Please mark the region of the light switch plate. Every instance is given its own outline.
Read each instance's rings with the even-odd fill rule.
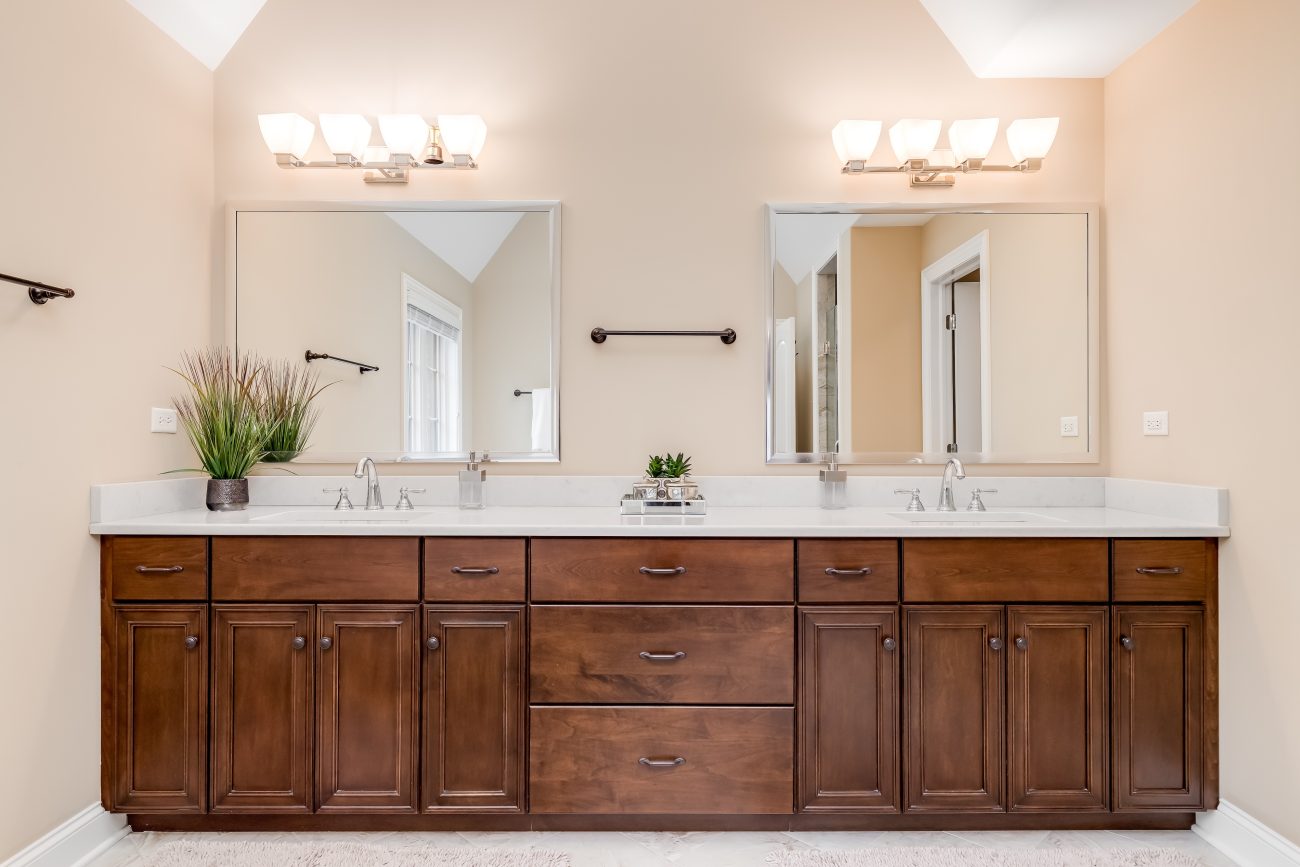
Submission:
[[[1063,437],[1079,437],[1079,422],[1077,416],[1065,416],[1060,418],[1060,435]]]
[[[177,414],[174,408],[155,408],[151,408],[150,427],[150,432],[175,434],[177,430]]]
[[[1143,413],[1143,436],[1169,436],[1169,415],[1167,411],[1148,411]]]

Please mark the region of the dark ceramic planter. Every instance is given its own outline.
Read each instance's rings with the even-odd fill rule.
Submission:
[[[236,511],[245,509],[249,501],[248,486],[248,479],[227,480],[221,479],[209,479],[207,485],[206,504],[208,509],[212,511]]]

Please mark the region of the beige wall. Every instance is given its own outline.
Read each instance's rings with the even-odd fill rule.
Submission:
[[[76,289],[77,297],[33,306],[20,287],[0,283],[0,450],[5,459],[5,489],[0,501],[0,692],[5,710],[0,715],[0,861],[99,799],[99,622],[97,545],[86,532],[88,487],[92,483],[152,478],[162,470],[193,465],[184,437],[148,433],[149,406],[168,406],[180,383],[163,365],[175,365],[180,351],[202,345],[208,337],[212,209],[212,75],[124,2],[44,1],[6,4],[0,39],[0,113],[7,126],[0,143],[0,270]]]
[[[1300,308],[1294,267],[1267,254],[1294,248],[1298,228],[1294,210],[1300,170],[1286,154],[1300,138],[1300,116],[1293,96],[1300,91],[1300,59],[1293,40],[1300,27],[1300,5],[1291,0],[1259,0],[1244,8],[1231,0],[1203,0],[1106,80],[1106,336],[1109,371],[1109,450],[1115,475],[1227,486],[1232,496],[1232,537],[1221,549],[1221,749],[1223,797],[1300,844],[1300,819],[1295,788],[1300,776],[1300,685],[1296,669],[1300,595],[1295,548],[1296,484],[1287,466],[1300,411],[1296,382],[1300,351],[1294,332]],[[1170,436],[1157,438],[1140,435],[1143,410],[1169,410]]]
[[[361,28],[343,0],[271,0],[216,73],[217,194],[225,200],[558,199],[563,202],[562,464],[516,471],[579,473],[626,472],[642,466],[645,454],[671,448],[690,452],[700,473],[779,472],[764,469],[765,272],[763,204],[774,201],[1099,201],[1102,193],[1102,85],[1098,80],[977,80],[917,0],[810,0],[804,3],[670,0],[648,15],[637,5],[579,0],[534,4],[503,0],[448,7],[431,17],[421,0],[376,0],[367,13],[401,27]],[[355,173],[280,170],[261,142],[255,117],[260,112],[360,111],[371,115],[393,111],[480,112],[490,127],[480,172],[421,173],[408,187],[364,185]],[[953,189],[909,190],[902,176],[843,176],[838,170],[828,131],[838,119],[865,115],[879,118],[1061,115],[1061,131],[1045,171],[1027,176],[992,173],[963,177]],[[701,339],[613,339],[597,347],[586,335],[596,324],[614,328],[736,328],[740,339],[732,346]],[[675,411],[645,414],[645,400],[668,391]],[[869,81],[889,81],[889,87],[863,89]],[[999,141],[992,159],[1008,158]]]
[[[472,284],[384,213],[245,212],[238,214],[238,347],[272,358],[300,360],[306,348],[375,365],[380,370],[360,375],[355,367],[324,360],[311,364],[323,383],[334,382],[319,396],[321,418],[311,442],[312,450],[328,452],[399,451],[404,450],[404,342],[405,305],[402,282],[404,272],[463,310],[462,362],[465,391],[462,436],[472,443],[475,421],[469,396],[473,389],[475,296]]]
[[[982,232],[989,231],[991,443],[983,443],[983,452],[1030,457],[1088,452],[1088,285],[1087,216],[1077,214],[1006,214],[998,215],[940,215],[923,226],[922,269]],[[1060,437],[1060,417],[1078,416],[1082,437]]]
[[[922,450],[921,357],[920,347],[921,315],[918,280],[921,251],[921,227],[853,228],[842,238],[838,262],[841,309],[847,290],[850,328],[851,395],[841,390],[841,416],[851,412],[851,452],[914,452]],[[841,342],[841,360],[846,355]]]
[[[514,397],[514,389],[531,390],[536,387],[549,387],[552,335],[550,216],[543,213],[526,213],[522,217],[472,284],[476,314],[473,324],[473,360],[475,375],[472,392],[465,396],[474,409],[477,435],[467,446],[481,452],[531,452],[532,401],[528,395]]]

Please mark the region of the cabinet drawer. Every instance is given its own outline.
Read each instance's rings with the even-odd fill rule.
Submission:
[[[1108,542],[1103,539],[910,539],[903,541],[903,599],[908,602],[1108,602]]]
[[[119,600],[206,600],[208,589],[208,539],[201,537],[150,537],[120,536],[107,541],[110,568],[112,598]]]
[[[216,537],[212,544],[212,598],[222,600],[297,601],[419,601],[419,539],[407,538],[303,537]]]
[[[896,602],[898,598],[899,559],[897,540],[798,540],[798,595],[800,603]]]
[[[571,539],[534,539],[531,547],[532,601],[577,602],[793,602],[793,540]]]
[[[465,538],[425,538],[424,543],[424,597],[425,601],[480,602],[523,602],[526,597],[525,539]]]
[[[1214,545],[1203,540],[1114,540],[1113,548],[1114,601],[1148,601],[1203,601],[1207,598],[1209,578],[1213,570]]]
[[[793,704],[794,680],[794,616],[792,607],[536,606],[532,610],[530,637],[530,700],[537,703],[670,703]]]
[[[790,814],[793,809],[793,710],[789,708],[540,707],[531,709],[530,792],[531,812],[719,814]]]

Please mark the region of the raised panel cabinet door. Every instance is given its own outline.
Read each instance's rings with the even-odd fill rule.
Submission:
[[[113,610],[112,679],[104,685],[111,708],[104,747],[114,811],[137,813],[202,813],[206,808],[206,754],[208,706],[206,605],[120,607]]]
[[[1003,630],[1004,611],[1000,606],[906,607],[906,640],[903,645],[905,666],[906,810],[910,812],[1003,812],[1005,637]]]
[[[899,770],[898,706],[900,642],[897,631],[898,609],[890,608],[801,608],[799,624],[800,660],[799,749],[799,809],[811,812],[874,812],[895,813],[899,812]]]
[[[1203,807],[1204,674],[1203,669],[1204,612],[1197,606],[1116,606],[1113,616],[1112,679],[1113,685],[1114,809],[1119,810],[1194,810]]]
[[[211,767],[212,812],[311,813],[313,660],[314,630],[312,606],[283,605],[249,606],[213,606],[213,683]]]
[[[1108,733],[1107,671],[1106,664],[1108,609],[1103,606],[1027,606],[1009,608],[1007,656],[1008,798],[1011,811],[1105,811],[1107,807]]]
[[[416,783],[418,768],[418,614],[416,606],[338,605],[317,608],[317,707],[316,711],[317,803],[318,812],[374,812],[407,813],[417,812]]]
[[[524,760],[524,610],[522,606],[425,609],[424,711],[423,730],[424,764],[422,807],[427,812],[457,811],[522,812]]]

